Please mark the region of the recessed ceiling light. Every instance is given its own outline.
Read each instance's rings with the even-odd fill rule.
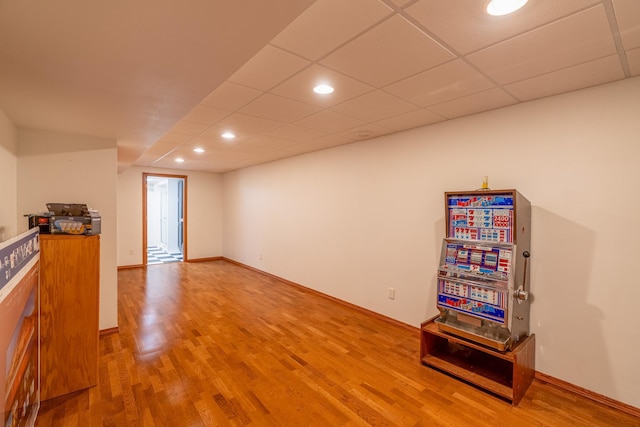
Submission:
[[[194,152],[199,153],[204,153],[205,151],[204,149],[200,147],[197,147],[193,149]]]
[[[184,162],[184,159],[182,158],[177,158],[176,157],[175,162],[181,163]]]
[[[221,135],[222,137],[223,138],[229,140],[233,139],[237,136],[234,133],[230,132],[226,132]]]
[[[318,94],[329,94],[333,92],[334,92],[334,88],[332,86],[325,84],[321,84],[314,87],[313,91]]]
[[[500,16],[512,13],[524,6],[528,0],[491,0],[488,5],[486,9],[488,14],[495,16]]]

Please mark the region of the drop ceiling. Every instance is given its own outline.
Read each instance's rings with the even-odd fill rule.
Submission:
[[[255,2],[246,1],[177,3],[153,2],[130,7],[131,2],[107,3],[67,0],[63,2],[0,2],[0,108],[16,126],[63,131],[117,139],[119,167],[139,166],[224,172],[439,122],[549,96],[640,75],[640,0],[532,0],[512,15],[493,17],[485,13],[486,0],[338,0]],[[331,95],[316,95],[311,89],[319,82],[328,82],[336,89]],[[230,142],[220,136],[225,131],[233,131],[237,137]]]

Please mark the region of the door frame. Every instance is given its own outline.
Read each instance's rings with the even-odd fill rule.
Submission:
[[[142,221],[143,225],[142,248],[142,263],[145,268],[147,265],[147,188],[147,178],[150,177],[171,178],[182,179],[184,184],[182,198],[183,222],[183,262],[188,261],[187,252],[187,175],[179,175],[156,173],[151,173],[143,172],[142,199]]]

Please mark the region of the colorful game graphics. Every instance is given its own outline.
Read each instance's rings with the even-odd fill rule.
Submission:
[[[451,195],[447,199],[449,223],[449,236],[457,239],[480,240],[499,242],[512,242],[513,213],[514,205],[513,197],[490,195]]]

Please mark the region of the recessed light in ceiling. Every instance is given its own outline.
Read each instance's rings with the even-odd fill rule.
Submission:
[[[229,140],[235,139],[236,135],[234,133],[230,132],[225,132],[221,135],[222,137],[223,138]]]
[[[488,5],[486,9],[488,14],[495,16],[500,16],[512,13],[524,6],[528,0],[491,0]]]
[[[184,159],[182,158],[177,158],[176,157],[175,162],[181,163],[184,162]]]
[[[320,94],[329,94],[333,92],[334,92],[334,88],[332,86],[325,84],[320,84],[316,86],[315,86],[313,90],[315,93]]]
[[[204,149],[200,147],[197,147],[193,149],[194,152],[199,153],[204,153],[205,151]]]

